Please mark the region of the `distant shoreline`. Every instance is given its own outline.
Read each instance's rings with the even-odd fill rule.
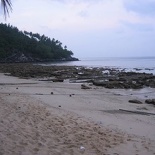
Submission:
[[[77,61],[81,61],[77,58],[71,57],[72,58],[62,59],[45,59],[41,60],[41,59],[29,61],[25,60],[19,60],[21,61],[16,60],[18,61],[14,60],[10,61],[4,60],[0,60],[0,64],[5,63],[13,63],[11,64],[16,63],[45,63],[52,62],[50,63],[55,62],[64,62]]]

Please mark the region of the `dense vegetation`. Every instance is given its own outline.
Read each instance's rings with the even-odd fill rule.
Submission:
[[[21,56],[21,55],[25,57],[30,61],[30,60],[34,61],[53,60],[72,60],[75,58],[72,58],[73,52],[69,50],[67,50],[67,46],[62,47],[62,43],[60,41],[56,40],[53,38],[52,40],[44,35],[41,35],[37,33],[33,34],[35,33],[25,31],[23,32],[18,30],[18,28],[12,26],[8,24],[9,25],[4,24],[0,24],[0,60],[9,60],[9,58],[17,57]]]

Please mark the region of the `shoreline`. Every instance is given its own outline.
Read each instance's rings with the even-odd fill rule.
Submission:
[[[1,124],[0,128],[1,134],[1,152],[4,154],[14,154],[55,154],[78,154],[89,154],[97,155],[104,154],[118,154],[122,155],[125,154],[130,155],[132,154],[151,155],[155,153],[154,142],[155,137],[154,133],[155,127],[155,116],[151,115],[150,116],[137,114],[125,113],[120,112],[119,109],[137,110],[147,112],[155,113],[155,109],[153,105],[146,104],[144,101],[147,93],[147,98],[155,96],[155,88],[147,88],[140,90],[107,89],[102,87],[92,86],[92,89],[81,89],[81,84],[77,83],[41,81],[37,78],[25,79],[9,76],[0,73],[0,80],[1,118]],[[143,104],[135,104],[127,102],[130,99],[137,99],[143,102]],[[85,150],[80,150],[81,146],[85,148]]]

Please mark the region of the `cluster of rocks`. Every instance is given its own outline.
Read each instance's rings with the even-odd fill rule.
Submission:
[[[106,88],[115,89],[119,88],[124,89],[139,89],[145,87],[150,87],[155,88],[155,76],[152,74],[143,73],[129,72],[125,72],[124,70],[120,71],[120,70],[116,68],[112,68],[96,67],[92,68],[77,66],[46,66],[36,65],[29,63],[18,63],[12,64],[14,63],[6,64],[5,63],[0,65],[0,72],[10,73],[10,75],[19,77],[24,78],[41,78],[45,80],[56,82],[62,82],[66,79],[69,79],[71,83],[72,82],[78,82],[82,83],[84,82],[91,83],[96,86],[101,86]]]
[[[131,99],[133,100],[129,100],[129,103],[142,104],[143,104],[143,102],[139,100],[135,99]],[[145,103],[155,105],[155,99],[147,99],[146,98]]]
[[[6,62],[4,63],[13,62],[33,62],[36,60],[29,55],[25,55],[24,53],[16,52],[15,53],[13,52],[12,54],[4,59],[0,59],[0,62]]]
[[[54,61],[52,62],[59,61],[79,61],[79,59],[74,57],[71,57],[59,59],[45,59],[37,58],[29,54],[25,54],[20,52],[21,51],[18,51],[14,52],[9,56],[5,58],[4,59],[0,58],[0,63],[26,63],[30,62],[28,63],[33,62],[50,62]]]
[[[109,88],[114,89],[114,88],[131,89],[129,88],[134,89],[139,89],[144,87],[145,86],[151,87],[155,88],[155,76],[153,76],[153,74],[140,73],[130,72],[120,72],[114,75],[115,76],[111,75],[109,77],[105,77],[100,80],[96,79],[98,80],[93,80],[93,84],[97,86],[104,86],[105,88]]]
[[[155,99],[148,99],[144,101],[146,102],[144,103],[151,104],[155,105]]]

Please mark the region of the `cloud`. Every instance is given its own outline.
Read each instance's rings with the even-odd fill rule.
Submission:
[[[104,56],[105,53],[102,51],[108,51],[109,55],[128,55],[123,51],[129,52],[130,55],[134,55],[137,50],[140,52],[148,49],[148,52],[155,50],[154,42],[155,38],[155,18],[154,14],[155,12],[154,7],[155,0],[32,0],[25,0],[27,1],[19,0],[12,0],[13,6],[13,13],[10,14],[10,18],[8,18],[7,23],[11,23],[12,25],[16,26],[21,30],[25,30],[35,32],[46,35],[52,38],[56,38],[68,46],[68,48],[82,55],[85,54],[100,55]],[[5,22],[2,18],[2,16],[0,16],[1,21]]]
[[[89,16],[88,12],[86,11],[81,11],[76,15],[80,15],[78,16],[85,18]]]
[[[77,31],[85,31],[96,30],[101,29],[99,30],[105,31],[108,29],[119,29],[122,25],[122,21],[128,23],[140,23],[142,24],[146,22],[152,25],[153,19],[150,17],[146,17],[144,18],[133,11],[129,11],[128,8],[130,8],[131,4],[135,6],[137,3],[133,0],[76,0],[45,0],[47,1],[39,0],[29,0],[25,1],[19,0],[14,0],[13,7],[13,13],[8,21],[8,22],[13,23],[18,23],[14,25],[24,25],[25,23],[25,28],[31,29],[33,26],[30,25],[41,26],[45,25],[53,29],[68,29],[72,31],[76,30]],[[34,23],[32,24],[26,24],[28,23]]]
[[[49,3],[40,0],[36,0],[32,1],[28,0],[24,2],[20,0],[18,0],[15,5],[14,10],[12,16],[9,20],[12,22],[17,21],[17,18],[21,20],[22,22],[26,21],[27,22],[33,22],[33,24],[43,25],[47,25],[52,28],[55,29],[55,28],[59,29],[63,28],[64,29],[84,30],[93,29],[101,29],[114,28],[118,23],[117,18],[118,20],[119,16],[120,12],[118,12],[119,8],[119,1],[110,1],[104,0],[106,1],[100,0],[96,1],[90,0],[91,1],[85,0],[86,1],[78,0],[62,0],[52,1],[48,0]],[[20,22],[19,20],[18,23]]]
[[[125,8],[129,11],[131,11],[135,12],[144,16],[155,16],[155,0],[124,0],[124,2]]]
[[[150,30],[150,32],[155,30],[153,26],[148,24],[134,23],[126,22],[122,22],[122,26],[123,24],[124,26],[129,28],[137,32],[138,31],[145,32],[149,32]]]

